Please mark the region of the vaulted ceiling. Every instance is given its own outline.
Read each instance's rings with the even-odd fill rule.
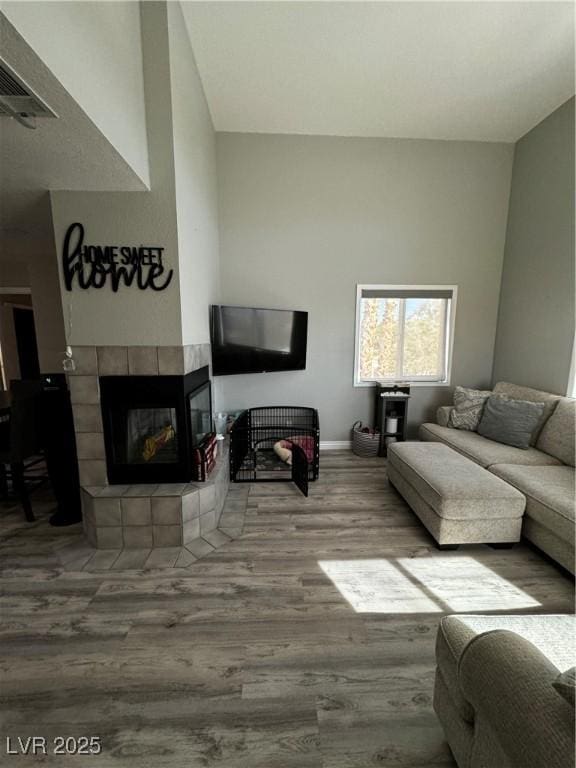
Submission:
[[[184,12],[215,127],[219,131],[501,141],[512,142],[520,137],[574,94],[574,4],[554,2],[183,2]]]

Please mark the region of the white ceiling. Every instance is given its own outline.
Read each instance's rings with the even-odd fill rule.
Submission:
[[[574,94],[574,4],[565,2],[239,2],[183,2],[184,14],[216,130],[220,131],[500,141],[515,141]]]

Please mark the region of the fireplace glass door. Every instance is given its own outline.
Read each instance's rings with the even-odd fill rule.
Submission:
[[[190,482],[194,474],[194,457],[191,452],[199,445],[206,434],[212,431],[212,416],[209,371],[207,366],[183,376],[109,376],[99,377],[108,480],[111,484],[168,483]]]
[[[173,463],[179,461],[176,409],[168,407],[153,407],[151,408],[130,408],[125,411],[126,424],[124,432],[125,436],[124,455],[116,458],[122,463],[147,465]]]
[[[210,383],[207,381],[204,385],[190,393],[189,398],[189,410],[191,430],[191,440],[193,448],[198,446],[206,435],[212,431],[212,419],[211,402]]]

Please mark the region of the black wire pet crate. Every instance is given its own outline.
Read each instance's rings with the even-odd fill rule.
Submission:
[[[320,434],[318,414],[315,409],[302,407],[271,406],[248,409],[242,412],[233,424],[230,434],[230,476],[232,482],[268,482],[293,481],[306,497],[308,494],[308,483],[317,479],[319,475],[319,438]],[[274,452],[274,445],[279,441],[288,441],[292,454],[292,465],[285,464]]]

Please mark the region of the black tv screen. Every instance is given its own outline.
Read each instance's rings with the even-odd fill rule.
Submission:
[[[216,305],[211,310],[211,334],[213,375],[223,375],[297,370],[306,369],[307,330],[308,313],[301,311],[278,310]]]

